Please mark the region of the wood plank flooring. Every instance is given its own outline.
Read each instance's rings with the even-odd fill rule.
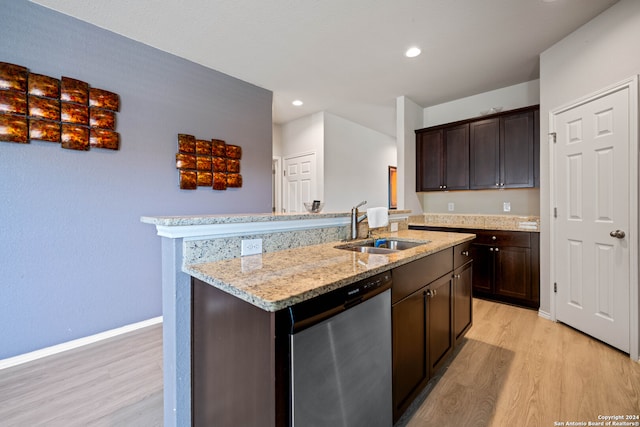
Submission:
[[[61,426],[123,426],[150,427],[163,425],[162,364],[162,324],[157,324],[128,334],[0,371],[0,427]]]
[[[628,356],[566,326],[539,318],[535,311],[474,299],[474,325],[455,358],[430,385],[395,427],[460,426],[554,426],[567,421],[598,421],[598,415],[640,415],[640,364],[631,361]],[[161,324],[79,349],[0,371],[0,426],[119,426],[153,427],[162,425],[162,385]]]
[[[474,324],[466,336],[466,341],[452,361],[414,405],[409,414],[398,422],[397,426],[415,427],[438,426],[554,426],[569,422],[598,422],[600,415],[640,415],[640,364],[630,360],[629,356],[567,326],[540,318],[535,311],[474,299]]]

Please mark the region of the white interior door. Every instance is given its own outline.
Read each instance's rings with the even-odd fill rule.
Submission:
[[[317,183],[316,170],[316,158],[315,153],[309,153],[284,158],[284,206],[285,212],[291,213],[300,212],[306,212],[303,203],[313,201],[316,196],[316,187]]]
[[[554,225],[553,250],[555,256],[556,316],[558,320],[626,352],[630,352],[630,238],[637,238],[630,235],[630,158],[631,154],[629,108],[630,91],[628,86],[605,93],[551,115],[551,125],[556,134],[556,142],[553,146],[553,186],[557,211]]]

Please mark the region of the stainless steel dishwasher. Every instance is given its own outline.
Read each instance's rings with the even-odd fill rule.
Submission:
[[[391,273],[386,272],[293,306],[290,310],[290,332],[289,337],[290,353],[291,419],[293,427],[334,427],[338,426],[359,427],[392,427],[392,380],[391,303],[390,299]]]

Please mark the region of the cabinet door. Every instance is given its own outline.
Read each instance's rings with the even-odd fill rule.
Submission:
[[[444,189],[451,190],[460,190],[469,189],[469,124],[451,127],[444,130],[445,151],[444,164]]]
[[[452,312],[452,279],[450,273],[432,283],[427,288],[427,333],[430,376],[433,376],[438,369],[447,361],[447,357],[453,349]]]
[[[500,125],[500,119],[494,118],[470,123],[470,189],[486,189],[499,187]]]
[[[472,267],[473,263],[470,262],[454,271],[453,294],[453,305],[454,309],[453,322],[454,334],[456,341],[460,339],[466,331],[471,325],[472,321]]]
[[[426,191],[441,190],[443,185],[443,169],[444,147],[443,131],[441,129],[431,131],[416,133],[416,191]]]
[[[392,306],[392,327],[393,371],[392,375],[393,387],[393,404],[394,422],[403,413],[429,379],[429,375],[427,355],[426,330],[426,302],[424,288],[414,293]]]
[[[531,295],[531,260],[530,256],[531,248],[504,246],[502,247],[496,247],[494,251],[495,257],[495,288],[494,292],[498,295],[522,299],[529,299]]]
[[[471,244],[471,256],[474,261],[474,265],[472,278],[473,292],[490,293],[493,291],[493,265],[494,261],[493,252],[493,247],[485,245]]]
[[[526,112],[505,116],[500,118],[500,188],[521,188],[534,186],[534,118],[533,111]]]

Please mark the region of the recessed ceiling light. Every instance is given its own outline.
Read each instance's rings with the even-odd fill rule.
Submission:
[[[405,56],[410,58],[417,57],[419,54],[420,56],[421,51],[418,47],[411,47],[405,52]]]
[[[291,103],[295,106],[301,106],[303,105],[303,101],[299,100],[295,100]]]

